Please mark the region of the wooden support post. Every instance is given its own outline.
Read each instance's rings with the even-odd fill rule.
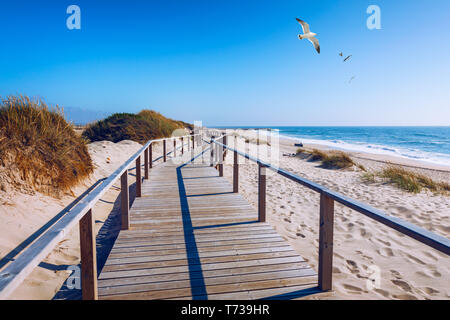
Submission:
[[[150,144],[149,149],[149,167],[152,168],[153,158],[152,152],[152,148],[153,144]]]
[[[144,152],[144,179],[148,179],[149,177],[149,153],[148,155],[149,149],[147,148]]]
[[[97,274],[96,247],[95,238],[95,232],[92,213],[92,208],[81,219],[79,223],[80,237],[81,272],[81,276],[82,296],[83,300],[98,300]]]
[[[191,135],[192,145],[192,149],[195,149],[195,139],[194,132],[192,132]]]
[[[173,156],[176,157],[176,137],[173,142]]]
[[[265,222],[266,220],[266,167],[260,164],[258,164],[258,178],[259,176],[258,183],[258,212],[259,222]]]
[[[213,167],[214,165],[214,153],[215,143],[214,145],[213,141],[215,137],[213,135],[210,140],[210,166]]]
[[[181,153],[183,156],[184,152],[184,144],[183,137],[181,137]]]
[[[136,160],[136,197],[141,197],[141,186],[142,182],[141,177],[141,156],[139,156]]]
[[[166,158],[166,141],[164,138],[163,143],[163,160],[165,163],[167,159]]]
[[[218,166],[219,176],[222,177],[223,177],[223,148],[222,146],[218,146]]]
[[[233,173],[233,191],[234,193],[238,193],[239,187],[239,169],[238,158],[238,154],[235,150],[234,154],[234,158]]]
[[[333,248],[333,235],[334,213],[334,200],[330,197],[322,193],[321,192],[320,201],[320,215],[319,238],[319,272],[318,276],[319,288],[323,291],[328,291],[332,289],[332,270]]]
[[[121,230],[128,230],[129,228],[129,197],[128,176],[128,169],[122,174],[121,179]]]
[[[223,148],[224,152],[223,153],[223,160],[224,162],[226,157],[227,151],[226,147],[225,147],[223,147]],[[223,144],[226,146],[227,146],[227,136],[224,136],[223,139]]]

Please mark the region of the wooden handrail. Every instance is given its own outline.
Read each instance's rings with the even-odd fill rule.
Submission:
[[[95,263],[96,259],[95,254],[95,234],[91,225],[92,221],[92,209],[97,202],[110,188],[121,177],[122,224],[122,228],[128,229],[129,225],[128,191],[128,169],[135,161],[138,166],[136,178],[140,181],[140,157],[150,148],[150,157],[149,164],[152,164],[152,147],[153,143],[178,138],[180,137],[171,137],[167,138],[157,139],[149,141],[106,179],[101,184],[85,197],[65,215],[21,253],[17,258],[0,271],[0,300],[6,299],[23,281],[69,232],[77,223],[80,223],[80,242],[82,262],[81,261],[82,287],[83,299],[97,299],[97,289],[96,284],[97,272]],[[201,135],[196,133],[194,136]]]
[[[265,221],[265,198],[266,176],[261,174],[261,169],[268,169],[310,189],[320,193],[320,219],[319,242],[319,286],[321,290],[326,291],[331,290],[332,286],[332,271],[333,239],[334,201],[335,201],[387,226],[422,243],[431,247],[445,254],[450,255],[450,239],[444,237],[405,221],[396,217],[390,216],[381,211],[361,202],[357,201],[309,180],[287,171],[241,151],[230,147],[222,143],[211,137],[210,143],[224,148],[234,153],[234,165],[233,192],[238,192],[238,165],[237,156],[239,155],[258,164],[259,185],[258,208],[259,221]]]

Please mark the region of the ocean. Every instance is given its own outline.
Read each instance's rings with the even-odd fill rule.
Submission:
[[[335,149],[389,155],[407,158],[437,164],[450,166],[450,126],[443,127],[267,127],[273,129],[278,129],[280,136],[291,138],[302,141],[302,142],[328,146]],[[255,127],[239,127],[251,129]]]

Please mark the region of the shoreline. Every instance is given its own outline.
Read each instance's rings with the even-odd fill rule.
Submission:
[[[294,143],[302,143],[305,148],[316,149],[327,151],[331,150],[342,151],[357,159],[372,161],[382,164],[391,164],[398,165],[414,169],[424,170],[431,170],[444,173],[450,173],[450,164],[448,165],[410,158],[405,156],[385,154],[351,150],[343,148],[338,148],[325,144],[320,144],[307,142],[303,142],[303,139],[298,137],[293,137],[285,135],[278,135],[280,147],[289,148],[280,151],[282,151],[294,153],[298,147],[294,146]],[[220,130],[227,130],[240,131],[244,135],[258,128],[241,129],[243,128],[220,128]],[[217,128],[207,128],[212,129],[218,130]],[[328,141],[324,140],[322,141],[326,142]]]
[[[302,142],[305,147],[309,148],[313,148],[323,150],[332,150],[341,151],[345,152],[354,157],[366,160],[370,160],[380,162],[386,164],[393,164],[419,169],[425,169],[450,173],[450,165],[447,165],[429,162],[422,160],[415,159],[399,156],[384,154],[348,150],[344,148],[334,148],[325,144],[303,143],[301,138],[297,138],[285,136],[280,136],[280,146],[284,141],[284,144],[292,144],[296,142]],[[298,147],[293,146],[294,149]]]

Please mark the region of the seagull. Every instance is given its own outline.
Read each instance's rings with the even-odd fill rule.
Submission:
[[[320,54],[320,48],[319,41],[314,36],[318,34],[310,32],[310,29],[308,23],[297,18],[295,19],[301,24],[304,35],[299,34],[298,37],[300,40],[303,39],[308,39],[314,46],[317,52]]]
[[[346,57],[343,61],[344,62],[348,60],[352,55],[350,55]]]

